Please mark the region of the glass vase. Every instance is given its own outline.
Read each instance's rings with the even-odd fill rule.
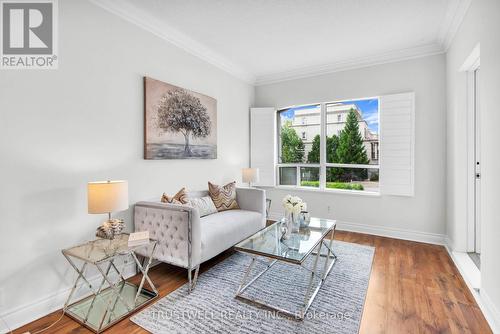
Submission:
[[[289,224],[288,228],[291,233],[295,233],[299,232],[300,226],[299,219],[298,215],[297,215],[292,212],[288,212],[287,215],[288,224]]]

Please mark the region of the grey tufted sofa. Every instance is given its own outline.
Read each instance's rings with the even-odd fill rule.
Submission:
[[[264,190],[252,188],[237,188],[237,199],[240,209],[219,212],[199,218],[198,209],[183,205],[161,203],[160,201],[150,201],[138,202],[134,208],[134,223],[136,231],[149,230],[151,238],[159,241],[154,255],[156,260],[188,269],[189,292],[193,289],[197,280],[200,263],[208,260],[228,249],[240,241],[250,236],[264,227],[266,220],[266,203]],[[201,197],[209,195],[207,191],[189,192],[188,197]],[[137,252],[141,255],[146,256],[150,250],[146,249]],[[194,278],[192,274],[194,269]]]

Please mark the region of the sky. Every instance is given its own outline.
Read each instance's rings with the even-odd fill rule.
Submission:
[[[368,126],[372,132],[377,133],[379,132],[378,102],[377,97],[372,99],[368,99],[351,101],[343,101],[340,103],[347,104],[355,104],[361,112],[364,120],[367,122]],[[295,107],[291,108],[286,111],[281,113],[281,116],[289,119],[293,118],[296,110],[312,109],[319,108],[319,106],[313,106],[307,106]]]

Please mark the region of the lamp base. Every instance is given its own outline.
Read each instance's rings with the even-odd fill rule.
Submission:
[[[113,240],[115,236],[116,235],[120,234],[124,228],[124,221],[120,219],[109,219],[105,221],[96,229],[96,236],[101,238]]]

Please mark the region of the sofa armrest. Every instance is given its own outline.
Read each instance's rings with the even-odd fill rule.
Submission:
[[[136,231],[142,231],[149,230],[151,238],[157,240],[158,242],[154,257],[157,260],[168,263],[187,268],[193,268],[200,263],[201,245],[200,219],[198,209],[182,205],[169,204],[158,202],[137,202],[134,207],[134,226]],[[139,254],[146,255],[148,250],[144,249],[144,252],[138,251]]]
[[[263,221],[263,226],[265,226],[266,216],[266,200],[265,191],[261,189],[253,188],[236,188],[236,199],[241,209],[246,210],[253,211],[261,213]]]

